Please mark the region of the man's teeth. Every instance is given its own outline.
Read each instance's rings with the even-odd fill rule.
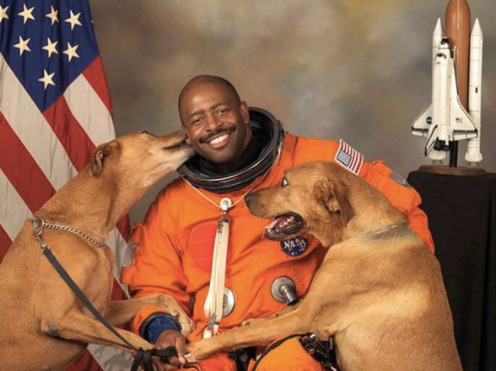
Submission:
[[[215,144],[217,144],[225,140],[228,136],[228,134],[223,134],[225,135],[222,135],[218,137],[211,140],[210,143]]]

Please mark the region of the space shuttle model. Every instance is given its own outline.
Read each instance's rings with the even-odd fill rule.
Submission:
[[[471,31],[470,29],[470,11],[466,0],[450,0],[446,12],[446,34],[442,31],[441,19],[438,20],[433,33],[432,80],[432,103],[414,122],[412,128],[412,135],[426,137],[425,155],[435,162],[441,162],[446,156],[446,152],[453,154],[453,146],[457,150],[456,142],[462,140],[468,140],[467,151],[464,159],[472,165],[476,165],[483,159],[480,150],[481,117],[480,113],[481,105],[482,47],[483,35],[477,18]]]

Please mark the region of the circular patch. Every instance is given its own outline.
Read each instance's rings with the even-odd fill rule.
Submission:
[[[308,244],[306,240],[302,237],[295,237],[293,238],[285,241],[281,241],[280,244],[282,250],[285,254],[289,256],[296,257],[301,255],[306,251]]]
[[[223,301],[223,312],[222,316],[225,317],[229,315],[233,310],[235,306],[236,301],[236,297],[233,291],[225,286],[224,290]]]

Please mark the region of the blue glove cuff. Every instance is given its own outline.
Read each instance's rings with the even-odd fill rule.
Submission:
[[[161,312],[154,313],[145,320],[140,327],[139,332],[143,338],[151,343],[155,343],[162,332],[166,330],[170,330],[181,331],[181,326],[174,316],[167,313]]]

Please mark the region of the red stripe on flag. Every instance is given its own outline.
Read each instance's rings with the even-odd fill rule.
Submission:
[[[99,55],[86,69],[83,73],[83,77],[84,76],[100,98],[103,102],[107,108],[111,116],[113,116],[112,108],[111,106],[110,95],[104,71],[103,66],[102,60]]]
[[[0,262],[2,261],[6,253],[12,242],[10,238],[6,232],[3,228],[1,224],[0,225]]]
[[[126,216],[120,219],[117,225],[117,228],[125,240],[125,241],[129,241],[129,239],[131,231],[129,218],[127,214],[126,215]]]
[[[36,212],[55,192],[54,188],[24,145],[17,136],[0,111],[0,167],[4,173],[28,207],[32,212]]]
[[[47,120],[66,151],[71,161],[78,172],[82,170],[89,161],[95,146],[85,131],[74,117],[71,112],[63,96],[61,96],[54,104],[45,110],[43,114]]]
[[[359,161],[359,155],[356,150],[352,149],[351,150],[352,158],[352,162],[351,166],[352,172],[356,173],[357,165],[357,164]]]
[[[88,350],[85,350],[83,354],[75,361],[68,367],[64,370],[67,371],[104,371],[96,361]]]
[[[125,300],[128,298],[124,291],[118,283],[116,279],[114,277],[113,288],[111,295],[111,299],[112,301]],[[128,322],[121,324],[120,324],[116,327],[130,331],[131,331],[131,323],[129,320]]]
[[[117,300],[122,300],[127,298],[127,297],[124,292],[120,285],[119,285],[115,279],[114,278],[113,289],[111,295],[111,299],[112,301]]]

